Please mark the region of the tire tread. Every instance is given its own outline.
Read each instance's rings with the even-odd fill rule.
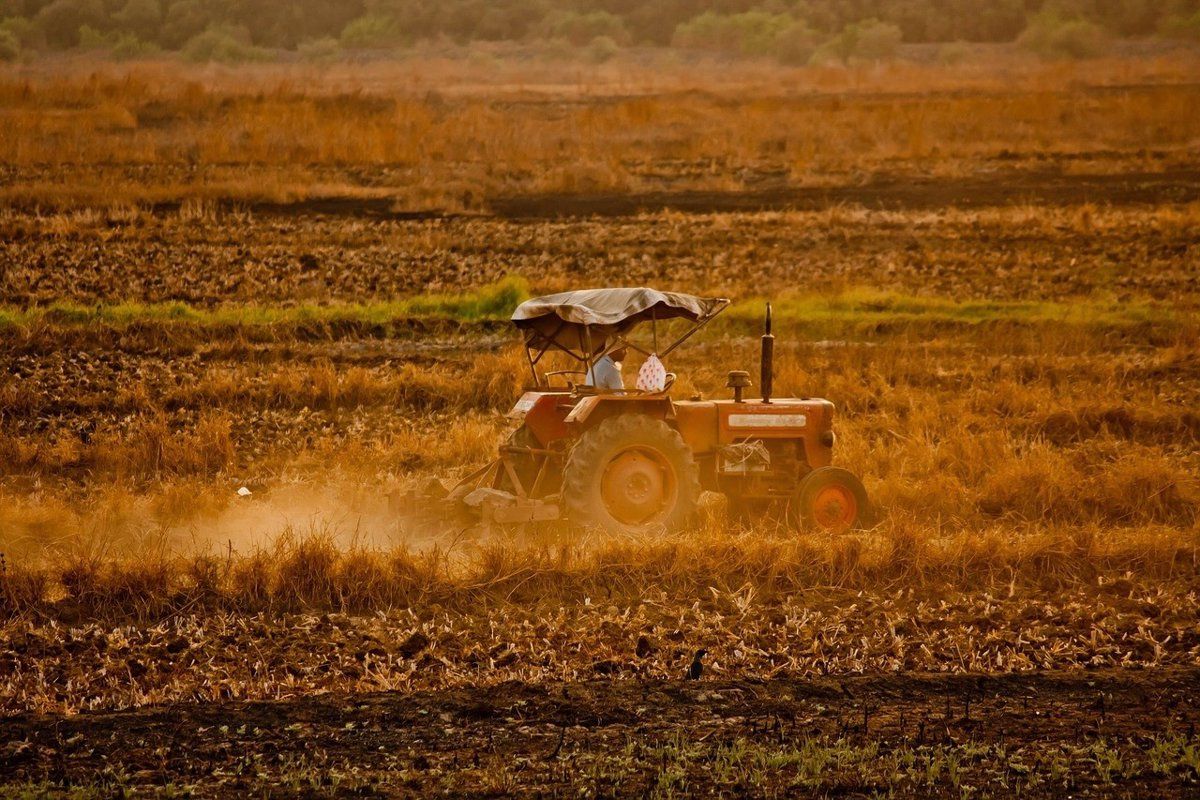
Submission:
[[[701,487],[698,464],[679,432],[659,419],[641,414],[629,413],[607,418],[580,436],[568,455],[564,468],[561,496],[568,519],[578,524],[596,526],[613,530],[614,522],[596,518],[590,495],[589,483],[609,442],[627,437],[658,443],[674,453],[668,453],[682,468],[677,478],[679,494],[683,502],[691,506],[684,514],[685,518],[691,518],[701,492]],[[686,520],[672,520],[668,524],[672,527],[683,524]]]

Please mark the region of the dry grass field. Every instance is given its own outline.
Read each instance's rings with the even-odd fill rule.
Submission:
[[[243,67],[233,71],[172,65],[13,67],[0,76],[0,159],[6,174],[0,197],[8,207],[52,209],[149,206],[202,214],[212,201],[268,209],[300,200],[386,215],[505,210],[505,199],[542,199],[533,208],[558,214],[557,194],[595,201],[587,211],[687,204],[687,193],[707,192],[707,207],[828,205],[828,200],[805,189],[903,185],[896,201],[933,206],[1017,201],[1045,194],[1102,201],[1174,175],[1179,192],[1143,196],[1195,200],[1196,56],[1184,54],[1147,59],[1048,64],[1018,61],[946,69],[903,64],[794,70],[686,66],[605,70],[584,75],[545,68],[517,72],[487,64],[455,69],[436,64]],[[941,183],[924,199],[907,184],[948,177],[970,178],[964,191]],[[1116,175],[1128,186],[1086,191],[1097,178]],[[874,206],[874,195],[842,192],[833,197]],[[1088,176],[1079,187],[1054,178]]]
[[[0,761],[0,796],[510,796],[1191,797],[1200,791],[1200,128],[1200,62],[1178,57],[1060,64],[1015,61],[953,69],[910,65],[640,72],[626,64],[565,76],[533,66],[427,64],[205,67],[76,63],[0,67]],[[829,397],[838,407],[836,462],[860,474],[879,512],[873,528],[836,536],[730,519],[719,496],[705,498],[696,528],[662,537],[608,537],[558,526],[484,535],[450,526],[414,533],[388,511],[387,491],[466,472],[491,456],[511,426],[504,417],[528,373],[507,316],[528,295],[599,285],[640,285],[734,298],[734,308],[671,358],[679,395],[723,396],[727,369],[755,369],[763,300],[776,303],[777,394]],[[681,680],[697,648],[709,652],[702,681]]]

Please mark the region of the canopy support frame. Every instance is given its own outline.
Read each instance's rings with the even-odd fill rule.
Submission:
[[[565,319],[560,318],[556,327],[548,335],[533,331],[524,344],[535,388],[543,385],[543,381],[538,377],[536,366],[550,349],[560,350],[585,367],[586,374],[590,374],[596,361],[623,347],[635,350],[645,356],[656,355],[661,359],[665,358],[731,305],[731,300],[719,297],[707,313],[691,322],[690,327],[663,349],[659,350],[660,342],[657,325],[658,319],[658,303],[648,308],[652,329],[652,351],[629,341],[626,334],[632,329],[632,325],[623,332],[612,334],[600,351],[593,353],[592,325],[583,322],[580,353],[558,342],[557,338],[567,324]]]

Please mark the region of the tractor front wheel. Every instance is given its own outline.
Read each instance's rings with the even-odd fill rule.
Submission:
[[[682,528],[694,517],[701,489],[698,468],[691,452],[679,434],[663,421],[639,414],[624,414],[606,419],[580,436],[569,454],[563,473],[562,497],[568,517],[574,523],[611,532],[638,533]]]
[[[806,527],[820,531],[837,533],[865,528],[869,525],[870,509],[866,492],[861,482],[853,473],[839,467],[822,467],[812,471],[803,478],[789,505],[789,517]]]

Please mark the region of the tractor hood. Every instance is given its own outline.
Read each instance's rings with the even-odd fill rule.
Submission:
[[[623,334],[642,321],[681,318],[702,324],[729,304],[723,298],[704,298],[685,294],[659,291],[647,288],[611,288],[572,291],[531,299],[521,304],[512,315],[512,322],[524,332],[527,347],[537,348],[552,345],[582,353],[587,345],[589,332],[591,351],[599,353],[608,337]]]

